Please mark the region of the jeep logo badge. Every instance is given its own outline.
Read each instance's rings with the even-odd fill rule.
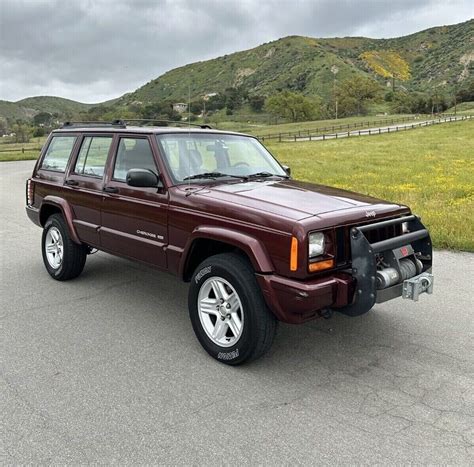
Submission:
[[[372,210],[373,211],[366,211],[365,217],[369,218],[370,217],[374,217],[376,216],[376,212]]]

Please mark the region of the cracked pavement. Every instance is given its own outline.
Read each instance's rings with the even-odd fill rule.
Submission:
[[[64,284],[51,279],[43,267],[40,248],[41,230],[29,222],[24,211],[25,180],[31,173],[33,161],[0,163],[1,184],[0,421],[0,464],[52,463],[283,464],[405,464],[409,463],[473,465],[474,457],[474,301],[473,296],[474,254],[436,251],[434,264],[435,292],[416,303],[396,299],[356,319],[338,315],[330,320],[317,320],[301,326],[281,325],[270,353],[259,361],[239,368],[228,367],[209,358],[196,340],[187,313],[187,286],[172,276],[101,252],[89,257],[82,277]]]

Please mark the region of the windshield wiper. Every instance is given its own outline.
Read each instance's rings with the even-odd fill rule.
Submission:
[[[227,174],[219,172],[204,172],[206,173],[195,174],[184,178],[183,181],[187,180],[202,179],[210,179],[224,177],[229,177],[233,178],[244,179],[246,180],[249,177],[242,175],[235,175]]]
[[[246,176],[249,178],[258,178],[275,177],[279,177],[287,179],[290,177],[287,175],[283,175],[273,174],[269,172],[265,171],[261,171],[263,172],[259,172]]]

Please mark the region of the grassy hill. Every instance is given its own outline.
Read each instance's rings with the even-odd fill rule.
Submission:
[[[320,39],[292,36],[270,42],[249,50],[238,52],[211,60],[190,64],[170,71],[120,99],[119,103],[126,104],[136,101],[144,104],[169,99],[186,102],[189,88],[192,98],[215,92],[223,92],[226,88],[241,86],[251,94],[269,95],[285,88],[309,94],[318,94],[325,98],[331,94],[334,78],[331,68],[335,65],[338,69],[337,80],[343,80],[356,74],[369,75],[383,82],[390,81],[385,68],[380,75],[380,62],[385,66],[395,60],[395,74],[398,75],[398,68],[406,68],[405,82],[397,79],[406,89],[424,91],[439,86],[448,93],[472,77],[474,68],[474,19],[457,25],[431,28],[408,36],[391,39],[371,39],[359,37]]]
[[[396,79],[396,86],[402,86],[409,90],[432,92],[436,90],[451,97],[455,91],[474,79],[474,19],[462,23],[449,26],[436,27],[403,37],[388,39],[374,39],[359,37],[331,38],[321,39],[297,36],[287,37],[261,45],[252,49],[238,52],[210,60],[194,63],[171,70],[134,91],[126,94],[118,99],[97,105],[111,107],[118,116],[132,103],[144,105],[168,100],[187,102],[189,89],[193,100],[209,93],[220,93],[231,87],[240,87],[250,95],[266,96],[288,89],[310,95],[316,94],[327,100],[332,94],[334,83],[333,69],[337,68],[337,80],[342,81],[357,74],[374,77],[384,84],[390,83],[392,74]],[[29,98],[16,102],[0,101],[0,115],[9,119],[28,118],[41,111],[57,114],[63,119],[72,117],[91,108],[94,104],[85,104],[57,97],[42,96]]]
[[[15,102],[4,101],[0,101],[0,116],[11,120],[32,118],[36,114],[40,112],[47,112],[58,116],[58,118],[70,118],[79,113],[85,111],[90,108],[93,104],[86,104],[59,97],[49,96],[39,96],[26,98]]]

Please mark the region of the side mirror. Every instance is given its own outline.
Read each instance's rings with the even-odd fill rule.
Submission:
[[[282,166],[284,170],[288,176],[291,176],[291,168],[288,166],[284,165]]]
[[[126,177],[126,182],[129,186],[140,187],[146,187],[159,188],[163,186],[162,182],[157,175],[148,169],[135,168],[128,171]]]

